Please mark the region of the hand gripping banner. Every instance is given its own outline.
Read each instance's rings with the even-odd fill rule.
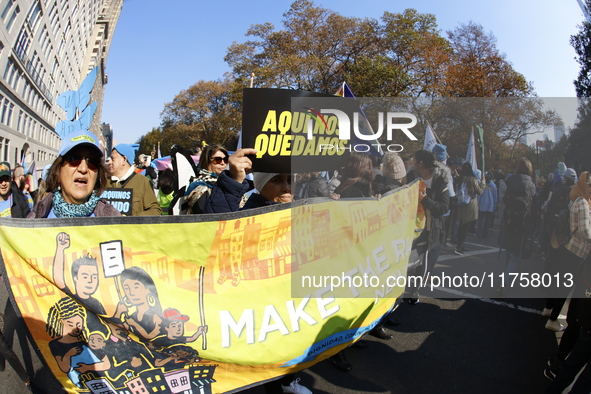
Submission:
[[[404,278],[417,217],[419,181],[380,198],[336,201],[316,199],[227,214],[182,216],[62,219],[0,219],[0,239],[3,279],[48,368],[69,393],[157,392],[162,393],[214,393],[231,392],[310,367],[345,348],[375,326],[390,309],[405,287],[398,279]]]

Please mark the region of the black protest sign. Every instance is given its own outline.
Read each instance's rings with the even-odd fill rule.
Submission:
[[[100,197],[106,200],[118,210],[122,215],[127,216],[132,216],[133,188],[107,188]]]
[[[253,162],[253,171],[287,173],[296,173],[337,169],[342,167],[353,148],[351,142],[350,120],[359,108],[355,100],[336,96],[304,91],[273,89],[244,89],[242,147],[258,149],[258,153],[251,158]]]

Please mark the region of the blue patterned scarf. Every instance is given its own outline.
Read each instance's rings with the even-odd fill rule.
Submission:
[[[60,190],[57,190],[53,195],[53,210],[57,218],[64,217],[88,217],[93,213],[95,208],[97,204],[100,199],[100,197],[96,195],[94,191],[92,193],[89,199],[86,203],[82,204],[71,204],[66,202],[63,198]]]

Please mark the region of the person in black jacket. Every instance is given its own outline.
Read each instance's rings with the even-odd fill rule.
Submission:
[[[440,162],[436,161],[433,153],[424,150],[420,150],[415,153],[414,160],[414,169],[420,176],[427,185],[426,192],[421,192],[420,201],[427,215],[427,226],[413,244],[413,249],[417,249],[418,256],[422,256],[420,266],[416,268],[416,273],[426,278],[427,273],[431,271],[437,260],[442,246],[445,242],[446,237],[443,216],[449,209],[449,198],[448,184],[450,177],[450,170]],[[413,286],[408,289],[409,295],[406,301],[413,305],[418,303],[418,287]]]
[[[349,157],[342,173],[341,183],[335,190],[331,196],[333,199],[344,198],[355,198],[370,197],[374,194],[372,189],[373,175],[373,169],[372,162],[368,154],[352,152]]]
[[[530,161],[526,158],[521,158],[518,163],[515,174],[508,178],[507,183],[507,190],[504,197],[504,201],[505,207],[499,237],[499,243],[501,248],[506,250],[506,260],[504,272],[505,278],[505,283],[509,283],[509,273],[518,273],[522,259],[530,258],[527,255],[527,241],[531,233],[531,202],[536,189],[531,177],[533,174],[533,167]],[[504,288],[500,287],[498,290],[500,296],[504,294]]]
[[[322,176],[320,172],[309,172],[305,173],[297,174],[296,180],[295,199],[322,197],[328,197],[330,194],[327,180]]]
[[[25,218],[30,210],[25,197],[19,190],[16,184],[12,180],[10,170],[10,165],[6,162],[2,162],[0,165],[0,217]]]
[[[544,227],[548,230],[548,234],[547,241],[549,245],[546,262],[546,272],[552,275],[560,273],[563,266],[563,262],[561,258],[563,254],[564,245],[560,245],[556,242],[556,238],[552,237],[558,218],[559,212],[569,207],[570,197],[570,193],[577,180],[577,176],[574,169],[568,168],[563,177],[564,182],[562,186],[556,188],[552,193],[546,208],[546,212],[545,219],[546,223]],[[546,324],[548,329],[556,331],[563,329],[557,319],[560,313],[568,295],[568,290],[561,298],[549,298],[542,314],[544,316],[549,316],[549,320]]]

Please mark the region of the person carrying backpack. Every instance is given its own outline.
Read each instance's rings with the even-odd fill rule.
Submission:
[[[536,191],[536,187],[532,180],[533,168],[531,162],[526,158],[521,158],[518,163],[515,174],[508,178],[506,183],[507,187],[503,202],[505,206],[501,225],[501,229],[499,237],[499,243],[501,248],[506,250],[505,283],[509,283],[509,273],[514,273],[518,272],[521,259],[526,259],[530,257],[527,242],[531,234],[531,207],[532,199]],[[504,290],[501,286],[498,293],[502,294]]]

